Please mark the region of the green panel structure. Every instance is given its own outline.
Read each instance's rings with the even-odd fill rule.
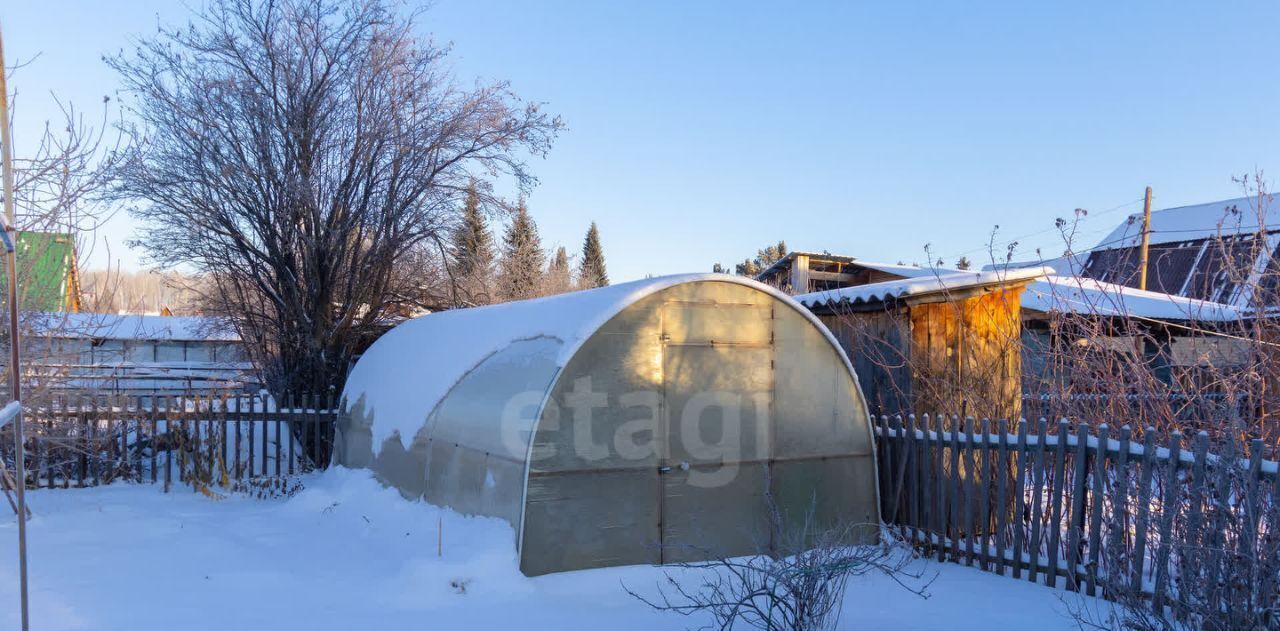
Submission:
[[[23,311],[58,312],[78,312],[80,308],[80,293],[75,242],[71,234],[27,231],[19,231],[16,244],[19,285],[19,303]],[[7,283],[7,275],[0,265],[0,287]]]

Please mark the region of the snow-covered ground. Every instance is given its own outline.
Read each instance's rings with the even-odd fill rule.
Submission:
[[[83,490],[36,491],[28,495],[37,516],[29,525],[34,630],[229,630],[249,627],[275,629],[498,629],[680,629],[698,625],[696,619],[652,611],[625,593],[622,584],[650,594],[665,571],[654,567],[613,568],[525,578],[517,570],[511,527],[499,520],[463,517],[425,504],[407,502],[360,471],[337,469],[304,478],[305,489],[290,499],[259,500],[236,496],[216,501],[181,488],[166,496],[158,486],[119,485]],[[1040,631],[1074,628],[1062,592],[949,564],[930,564],[926,571],[938,574],[924,600],[882,576],[856,577],[850,585],[840,626],[851,629],[949,629],[1034,628]],[[0,516],[0,629],[17,628],[16,519]]]

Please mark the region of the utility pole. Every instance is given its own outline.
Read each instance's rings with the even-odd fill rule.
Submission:
[[[1149,247],[1151,215],[1152,189],[1149,185],[1145,191],[1143,218],[1141,236],[1139,271],[1139,289],[1146,290],[1147,286]]]
[[[8,292],[10,343],[11,347],[9,371],[12,401],[17,402],[21,400],[19,365],[18,307],[16,247],[17,236],[14,205],[14,189],[12,167],[12,144],[7,96],[8,92],[3,51],[3,39],[0,33],[0,142],[3,146],[0,155],[2,169],[5,243]],[[19,571],[22,631],[29,631],[28,589],[26,543],[25,464],[23,421],[20,406],[13,421],[15,442],[16,493],[18,525]]]

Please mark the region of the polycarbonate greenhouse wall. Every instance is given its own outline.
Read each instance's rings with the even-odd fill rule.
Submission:
[[[767,552],[771,543],[770,495],[790,528],[808,516],[818,524],[867,525],[858,537],[874,538],[879,519],[872,433],[864,403],[850,364],[828,331],[808,311],[781,293],[753,281],[726,275],[688,275],[654,279],[535,300],[427,315],[398,326],[377,342],[357,363],[344,392],[351,413],[339,429],[336,459],[347,466],[367,467],[407,496],[466,513],[504,518],[515,528],[522,572],[529,575],[592,567],[669,562]]]

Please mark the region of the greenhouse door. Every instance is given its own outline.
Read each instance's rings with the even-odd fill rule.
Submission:
[[[764,493],[769,446],[769,424],[773,378],[771,341],[718,343],[667,343],[664,347],[664,427],[666,450],[659,458],[662,563],[762,552],[768,544],[768,524]]]

